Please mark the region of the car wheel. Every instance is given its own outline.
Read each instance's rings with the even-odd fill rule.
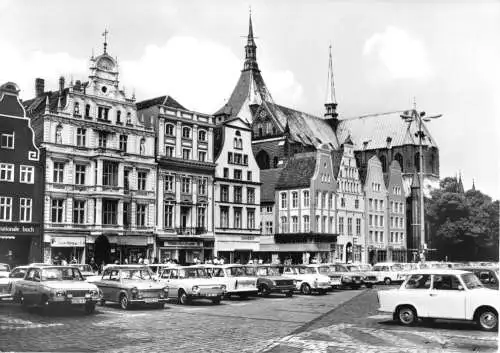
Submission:
[[[125,310],[131,309],[130,308],[130,304],[126,295],[124,294],[123,293],[120,297],[120,307]]]
[[[221,302],[221,297],[217,297],[219,298],[212,299],[212,303],[216,305],[219,305]]]
[[[90,304],[86,304],[84,310],[85,313],[87,314],[91,314],[95,312],[95,304],[91,303]]]
[[[386,285],[390,285],[391,283],[391,279],[387,277],[387,278],[384,279],[384,284]]]
[[[266,297],[270,295],[271,292],[267,285],[262,285],[260,291],[262,295],[262,296]]]
[[[301,293],[307,295],[311,294],[311,290],[310,286],[306,283],[305,283],[301,285]]]
[[[178,299],[179,304],[183,305],[187,305],[190,304],[190,300],[188,296],[184,290],[180,291]]]
[[[482,330],[489,331],[494,331],[498,329],[498,315],[496,311],[490,308],[486,308],[488,309],[483,309],[478,315],[478,319],[477,321],[479,326]]]
[[[286,293],[286,297],[292,297],[293,295],[293,291],[290,291]]]
[[[415,324],[417,320],[417,315],[415,311],[412,307],[408,306],[403,306],[398,309],[397,314],[397,319],[399,323],[403,325],[410,326]]]

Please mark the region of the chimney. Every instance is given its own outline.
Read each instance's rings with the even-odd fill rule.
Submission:
[[[80,91],[81,89],[81,82],[80,80],[76,80],[76,82],[74,88],[76,91]]]
[[[43,95],[44,91],[44,79],[40,78],[36,78],[35,83],[35,87],[36,97],[39,97]]]
[[[65,81],[64,77],[62,75],[59,79],[59,94],[63,95],[62,94],[64,89]]]

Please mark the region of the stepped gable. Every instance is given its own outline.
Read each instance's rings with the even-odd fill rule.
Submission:
[[[276,168],[274,169],[270,169],[260,170],[261,192],[261,203],[275,203],[275,197],[274,193],[283,168]]]
[[[407,123],[399,116],[404,112],[402,111],[378,114],[361,116],[356,118],[340,120],[337,129],[337,137],[341,142],[350,135],[353,142],[355,150],[368,150],[386,148],[388,147],[387,139],[389,136],[392,140],[390,144],[393,147],[407,145],[418,145],[418,140],[415,134],[418,129],[415,123]],[[423,141],[423,145],[431,147],[437,147],[436,143],[424,123],[423,127],[426,137]],[[364,142],[367,142],[365,147]]]
[[[314,175],[316,164],[316,153],[300,153],[289,159],[286,165],[283,169],[279,178],[276,189],[285,189],[309,187],[311,183],[311,179]]]

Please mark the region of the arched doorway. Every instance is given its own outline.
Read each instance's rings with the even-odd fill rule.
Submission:
[[[257,154],[256,158],[258,165],[260,169],[269,169],[270,167],[270,159],[268,153],[263,150],[262,150]]]
[[[105,235],[101,235],[96,238],[95,243],[95,253],[94,251],[95,262],[99,265],[104,261],[105,264],[108,264],[110,261],[111,246],[108,239]]]
[[[346,263],[352,263],[353,251],[353,247],[352,243],[348,242],[346,245]]]

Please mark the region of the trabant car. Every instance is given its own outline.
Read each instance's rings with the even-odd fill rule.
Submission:
[[[328,265],[332,274],[340,277],[340,283],[335,286],[337,287],[344,288],[348,287],[352,289],[359,289],[364,283],[364,277],[361,273],[355,272],[351,272],[344,264],[337,263],[333,264]],[[372,283],[367,282],[369,286]]]
[[[100,298],[100,294],[98,289],[95,285],[85,282],[79,270],[69,266],[57,266],[28,267],[24,278],[16,282],[15,288],[14,301],[19,302],[24,306],[33,305],[41,307],[45,313],[50,307],[58,305],[77,306],[82,306],[87,314],[94,312],[96,304]]]
[[[100,280],[93,282],[102,292],[101,304],[104,305],[106,301],[115,302],[119,303],[121,308],[125,310],[136,304],[152,304],[162,308],[168,297],[168,287],[153,280],[151,271],[147,266],[141,265],[110,265],[104,270]]]
[[[369,264],[346,264],[345,267],[350,271],[358,274],[362,276],[362,281],[366,288],[372,288],[373,286],[374,285],[378,283],[378,279],[377,276],[367,273],[372,270],[372,266]]]
[[[330,281],[330,277],[322,274],[317,273],[316,269],[309,267],[305,265],[301,265],[291,266],[285,265],[283,269],[283,276],[291,278],[296,280],[296,289],[302,293],[308,295],[314,292],[321,294],[325,294],[327,290],[331,289]]]
[[[446,269],[426,269],[424,270],[417,270],[407,277],[399,289],[384,290],[378,291],[379,311],[391,313],[394,319],[403,325],[414,325],[419,317],[428,320],[437,319],[454,319],[475,321],[482,330],[493,331],[498,329],[498,314],[500,306],[500,293],[495,290],[485,288],[472,272]]]
[[[178,303],[183,305],[190,304],[192,300],[201,299],[209,299],[215,304],[220,304],[225,292],[226,286],[217,282],[208,275],[207,269],[198,267],[180,266],[175,267],[165,267],[159,275],[158,282],[159,282],[169,287],[169,298],[174,298],[178,299]]]
[[[489,267],[463,267],[458,269],[474,273],[485,287],[498,290],[499,288],[499,268]]]
[[[367,272],[366,275],[368,277],[373,276],[377,278],[377,282],[380,282],[389,285],[394,282],[398,282],[401,283],[405,278],[405,271],[401,265],[401,264],[390,262],[383,263],[378,263],[373,266],[372,271]]]
[[[257,287],[260,294],[265,297],[269,296],[272,293],[282,293],[289,297],[293,296],[293,293],[295,289],[295,280],[282,276],[283,268],[282,266],[274,265],[267,265],[261,264],[259,265],[249,265],[245,268],[247,269],[247,274],[252,275],[257,277]]]
[[[191,266],[195,268],[206,268],[210,276],[218,283],[226,286],[226,296],[229,297],[233,295],[237,295],[241,298],[246,298],[251,295],[254,295],[258,293],[257,284],[257,278],[253,276],[248,275],[245,266],[237,264],[214,265],[210,264],[200,264]]]

